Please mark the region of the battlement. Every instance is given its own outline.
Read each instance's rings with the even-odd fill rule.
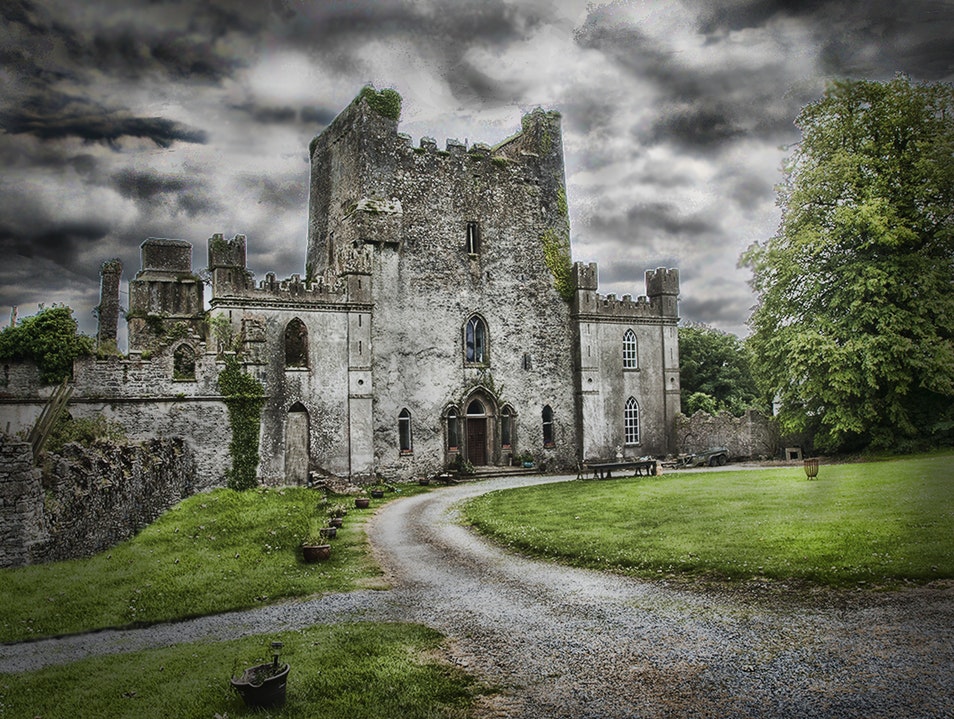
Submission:
[[[679,273],[678,269],[657,268],[656,270],[647,270],[645,274],[647,293],[650,298],[665,295],[677,296],[679,293]]]
[[[192,273],[192,245],[184,240],[157,238],[148,238],[140,245],[141,255],[141,272]]]
[[[572,269],[572,276],[571,280],[574,288],[578,291],[583,290],[595,291],[598,287],[598,273],[597,264],[594,262],[589,263],[575,262]]]
[[[215,233],[208,239],[208,261],[209,269],[213,270],[219,267],[246,268],[246,236],[241,234],[235,235],[231,240],[226,240],[221,233]]]

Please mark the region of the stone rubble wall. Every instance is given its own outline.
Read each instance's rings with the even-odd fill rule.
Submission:
[[[44,473],[34,467],[29,444],[0,436],[0,567],[16,566],[90,556],[130,538],[169,508],[195,491],[197,467],[192,450],[183,438],[152,439],[139,443],[112,444],[100,442],[89,448],[68,444],[60,455],[48,455]]]
[[[742,417],[735,417],[726,412],[711,415],[700,410],[690,417],[678,415],[676,421],[676,428],[679,452],[685,454],[704,451],[714,447],[726,447],[731,458],[773,458],[778,454],[779,438],[777,424],[774,419],[758,411],[749,409]]]

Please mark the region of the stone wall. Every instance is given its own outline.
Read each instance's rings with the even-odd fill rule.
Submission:
[[[181,438],[149,440],[141,443],[116,444],[98,443],[89,449],[74,444],[65,446],[62,455],[49,455],[42,473],[33,466],[29,444],[2,437],[0,441],[0,566],[13,566],[89,556],[113,546],[131,537],[169,508],[196,490],[196,462],[188,444]]]
[[[698,410],[692,417],[678,415],[676,421],[676,429],[679,453],[701,452],[713,447],[726,447],[733,458],[773,458],[778,454],[779,440],[777,423],[774,419],[756,410],[747,410],[743,417],[735,417],[725,411],[714,416]]]

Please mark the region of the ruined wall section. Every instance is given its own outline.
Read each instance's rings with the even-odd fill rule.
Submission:
[[[776,419],[753,409],[748,409],[742,417],[736,417],[726,412],[711,415],[700,410],[690,417],[679,415],[676,422],[676,433],[680,452],[685,454],[705,451],[714,447],[726,447],[731,458],[758,459],[773,458],[778,455],[779,441],[779,431]]]
[[[45,474],[34,467],[30,445],[3,437],[0,443],[0,566],[14,566],[90,556],[128,539],[182,499],[195,492],[197,468],[191,449],[184,439],[154,439],[138,444],[115,444],[99,443],[89,448],[68,444],[60,455],[48,455]]]
[[[619,446],[626,457],[660,456],[676,451],[671,441],[675,418],[680,409],[679,399],[678,314],[678,271],[660,268],[646,273],[646,296],[599,295],[596,264],[577,263],[574,267],[575,294],[573,312],[579,335],[579,385],[581,420],[583,431],[582,456],[588,460],[614,458]],[[639,403],[639,443],[626,444],[624,420],[625,406],[630,396]],[[624,367],[624,335],[631,330],[636,338],[636,367]]]
[[[443,151],[427,137],[415,148],[388,118],[379,118],[360,103],[350,106],[318,141],[313,157],[312,233],[308,256],[315,262],[329,255],[328,265],[347,272],[354,248],[372,247],[374,379],[375,464],[378,471],[404,476],[438,470],[445,463],[443,412],[452,404],[462,412],[470,391],[481,386],[500,404],[509,403],[517,413],[515,451],[528,450],[554,464],[573,465],[577,442],[573,390],[572,336],[569,307],[558,288],[557,276],[568,274],[570,265],[560,123],[558,114],[535,111],[525,119],[523,131],[495,149],[448,140]],[[488,362],[469,365],[464,361],[464,326],[472,315],[480,316],[488,327]],[[412,414],[413,454],[398,454],[398,414],[405,408]],[[338,175],[362,177],[362,182],[342,185],[331,203],[320,179]],[[545,404],[554,410],[555,447],[544,448],[541,413]],[[468,223],[475,223],[479,236],[476,247],[468,247]],[[563,267],[552,257],[562,255]],[[315,217],[327,210],[329,218]],[[492,417],[491,432],[499,419]]]

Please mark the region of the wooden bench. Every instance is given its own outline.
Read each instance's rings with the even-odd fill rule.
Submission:
[[[654,458],[650,460],[634,460],[607,462],[589,463],[582,466],[593,472],[593,477],[601,479],[612,478],[612,471],[632,471],[632,475],[623,475],[626,476],[640,476],[645,472],[645,476],[655,476],[657,473],[657,462]]]

